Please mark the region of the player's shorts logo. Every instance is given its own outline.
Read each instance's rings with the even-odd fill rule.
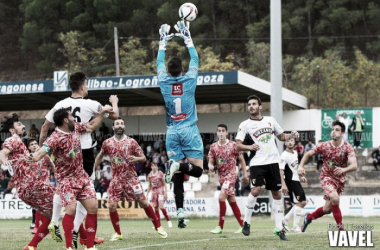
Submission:
[[[71,194],[70,193],[66,193],[64,196],[66,200],[70,200]]]
[[[251,179],[251,183],[254,184],[255,184],[256,179]]]

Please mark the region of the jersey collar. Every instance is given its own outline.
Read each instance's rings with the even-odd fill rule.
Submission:
[[[219,146],[224,146],[228,144],[229,142],[228,138],[227,140],[226,138],[226,143],[222,145],[222,143],[221,145],[219,141],[217,142]]]
[[[262,116],[261,119],[251,119],[253,118],[249,117],[250,120],[255,121],[259,121],[263,120],[264,116]]]
[[[122,139],[121,140],[117,140],[114,134],[113,139],[117,142],[119,142],[124,140],[128,137],[124,134]]]
[[[343,139],[341,143],[338,147],[336,147],[334,146],[332,142],[332,141],[331,139],[330,143],[334,148],[338,148],[342,146],[344,143]]]
[[[56,130],[61,133],[65,134],[69,134],[71,133],[60,130],[57,126]]]

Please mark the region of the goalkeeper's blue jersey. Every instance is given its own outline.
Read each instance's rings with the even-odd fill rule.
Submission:
[[[197,52],[195,47],[188,47],[191,59],[188,72],[178,77],[173,77],[167,73],[164,61],[165,61],[165,50],[159,50],[157,60],[158,83],[165,102],[166,118],[166,123],[167,127],[175,127],[179,128],[188,127],[195,124],[198,120],[195,99],[195,91],[197,83],[198,69],[199,61]]]

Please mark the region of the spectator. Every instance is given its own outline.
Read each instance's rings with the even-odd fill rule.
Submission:
[[[345,132],[342,139],[345,141],[348,141],[348,130],[350,122],[350,120],[346,113],[343,113],[342,117],[339,118],[339,121],[342,122],[345,126]]]
[[[298,157],[298,162],[301,162],[301,160],[304,154],[304,147],[301,142],[298,142],[296,146],[293,148],[297,151]]]
[[[311,150],[315,148],[315,143],[314,145],[310,139],[306,145],[305,144],[304,154],[305,154]],[[310,165],[313,161],[313,159],[311,156],[310,159],[306,165]]]
[[[108,167],[111,167],[110,162],[110,161],[109,157],[104,157],[102,163],[103,168],[103,172],[106,172]]]
[[[158,150],[161,155],[163,151],[166,151],[165,144],[162,140],[159,144],[159,146]]]
[[[100,128],[99,127],[99,132],[100,132],[103,139],[104,140],[109,138],[109,130],[107,126],[106,127],[105,122],[102,122],[102,124]]]
[[[317,154],[316,157],[317,165],[316,172],[319,173],[319,168],[322,166],[323,162],[323,154],[321,153]],[[320,140],[319,139],[318,144],[322,142],[322,140]]]
[[[166,173],[167,167],[168,158],[165,150],[163,150],[160,157],[160,164],[158,169],[160,169],[158,170],[164,173]]]
[[[38,139],[37,136],[38,135],[40,134],[39,130],[36,128],[35,124],[32,124],[32,125],[28,133],[28,137],[31,138]]]
[[[144,142],[141,142],[140,147],[143,151],[145,156],[146,154],[147,156],[147,150],[146,146]]]
[[[97,152],[100,152],[102,145],[103,141],[103,137],[102,137],[101,133],[100,133],[96,135],[96,141],[97,143],[96,148]]]
[[[100,178],[100,173],[104,171],[102,170],[100,165],[96,167],[95,170],[95,178],[98,179]]]
[[[145,167],[145,163],[141,162],[136,162],[135,165],[135,170],[138,176],[139,175],[145,174],[144,167]]]
[[[97,181],[96,186],[96,192],[100,192],[102,198],[104,192],[107,192],[109,184],[109,178],[108,180],[105,176],[105,174],[103,171],[101,174],[100,172],[100,177]]]
[[[152,146],[150,143],[147,147],[146,152],[147,150],[146,157],[147,159],[151,160],[154,152],[153,153]]]
[[[159,152],[157,148],[156,150],[155,148],[154,153],[152,157],[152,162],[157,163],[155,164],[159,165],[160,161],[161,154]]]
[[[13,177],[11,177],[7,185],[7,187],[4,193],[3,194],[3,198],[5,198],[5,196],[7,193],[11,193],[14,194],[14,190],[13,189],[15,188],[15,184],[13,180]],[[13,195],[13,198],[15,198],[15,195]]]
[[[49,180],[50,184],[54,186],[55,188],[56,184],[56,180],[53,173],[50,174],[50,179]]]
[[[145,164],[145,173],[147,177],[151,171],[151,160],[149,159],[148,158]]]
[[[362,132],[365,128],[363,119],[362,119],[360,111],[357,111],[357,116],[353,118],[350,127],[351,131],[353,131],[354,149],[359,148],[361,148],[360,145],[361,138]]]
[[[104,173],[104,177],[109,180],[111,179],[111,166],[107,166],[107,167],[106,171],[102,172]]]
[[[377,164],[379,163],[380,159],[380,147],[379,145],[378,149],[374,150],[371,155],[373,160],[373,165],[376,171],[379,171]]]
[[[9,180],[9,179],[5,177],[7,176],[2,175],[0,177],[0,198],[4,198],[5,196],[5,195],[7,188]]]

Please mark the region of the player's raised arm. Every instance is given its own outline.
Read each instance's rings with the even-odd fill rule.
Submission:
[[[118,95],[111,95],[109,98],[109,102],[111,103],[112,107],[113,113],[110,113],[108,118],[114,120],[118,119],[120,117],[119,113],[119,109],[118,104],[119,100],[117,96]]]
[[[90,121],[87,125],[86,130],[87,133],[90,133],[96,130],[97,126],[98,127],[102,120],[105,113],[113,113],[112,107],[108,105],[105,105],[98,115],[94,117],[94,119]]]
[[[156,65],[157,67],[157,74],[159,74],[162,72],[166,72],[165,61],[165,53],[167,42],[174,37],[174,34],[169,34],[170,30],[170,25],[166,24],[162,24],[159,30],[160,37],[159,48]]]
[[[11,161],[8,161],[7,158],[9,154],[11,151],[6,147],[4,147],[0,152],[0,164],[7,165],[7,166],[11,165]]]
[[[45,121],[40,130],[39,146],[42,147],[43,142],[46,140],[48,132],[50,127],[53,123],[49,122],[51,121],[46,120]]]
[[[174,34],[177,36],[183,39],[185,44],[188,48],[190,55],[191,61],[190,59],[189,67],[189,71],[195,68],[197,70],[198,70],[199,64],[199,58],[196,50],[193,43],[189,29],[190,23],[188,22],[185,23],[184,21],[178,21],[175,27],[178,33]]]

